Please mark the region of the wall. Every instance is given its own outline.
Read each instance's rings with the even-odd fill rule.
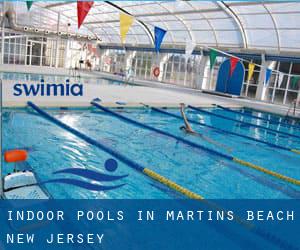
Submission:
[[[116,74],[124,73],[125,70],[128,70],[128,64],[123,63],[130,57],[132,70],[135,74],[135,78],[139,79],[157,81],[196,89],[215,90],[215,85],[220,64],[226,59],[222,56],[218,56],[215,65],[211,71],[210,68],[209,56],[207,54],[203,55],[197,53],[189,58],[186,63],[185,56],[180,52],[176,53],[168,52],[164,52],[157,54],[150,50],[144,50],[140,49],[136,51],[120,49],[105,48],[101,50],[101,61],[99,67],[100,71]],[[268,60],[271,58],[266,56],[265,66],[273,68],[287,74],[284,78],[282,84],[279,84],[278,74],[274,71],[267,86],[263,86],[263,82],[265,75],[265,71],[259,67],[255,67],[253,76],[248,83],[248,63],[244,62],[245,70],[245,77],[242,90],[242,96],[252,99],[261,100],[266,102],[287,105],[292,105],[292,102],[296,99],[300,100],[300,81],[295,85],[292,86],[291,75],[296,74],[300,75],[300,62],[291,62],[287,60],[282,60],[275,61],[276,57],[271,57],[273,61]],[[249,60],[254,63],[261,65],[262,61],[261,56],[256,55],[251,58],[251,55],[247,55]],[[161,74],[159,78],[155,78],[152,73],[152,69],[156,65],[160,66]],[[131,55],[134,51],[134,56]]]
[[[5,65],[27,65],[30,72],[38,69],[35,67],[56,68],[79,68],[86,69],[85,63],[79,65],[79,60],[89,60],[92,64],[92,69],[95,70],[114,74],[125,75],[129,72],[137,79],[150,80],[182,86],[194,89],[215,90],[215,86],[219,67],[226,57],[218,56],[215,65],[211,71],[208,54],[194,53],[187,61],[183,51],[168,50],[158,54],[150,50],[132,50],[121,48],[108,48],[96,49],[96,47],[90,44],[75,42],[75,41],[52,38],[47,38],[40,36],[31,36],[5,29],[1,33],[0,51],[1,53],[0,61]],[[287,60],[280,60],[276,61],[276,57],[266,57],[266,66],[272,65],[273,69],[286,73],[283,81],[280,85],[278,74],[274,71],[269,82],[268,86],[263,86],[264,72],[261,68],[256,67],[252,78],[249,82],[247,81],[248,63],[244,63],[246,71],[242,92],[242,96],[249,98],[277,104],[290,105],[296,99],[300,100],[299,88],[300,82],[294,84],[290,75],[295,74],[300,75],[300,63]],[[249,60],[258,64],[263,64],[259,55],[247,55]],[[152,71],[155,66],[160,67],[161,73],[158,78],[154,77]],[[9,67],[5,70],[17,70],[17,67]]]

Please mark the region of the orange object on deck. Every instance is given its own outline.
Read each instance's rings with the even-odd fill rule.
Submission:
[[[26,161],[28,154],[26,150],[18,149],[14,149],[16,150],[10,150],[5,152],[4,155],[4,160],[9,163],[14,162]]]
[[[157,77],[160,75],[160,68],[159,67],[155,67],[153,70],[153,74],[156,78]]]

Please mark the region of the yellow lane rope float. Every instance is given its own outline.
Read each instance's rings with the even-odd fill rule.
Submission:
[[[291,149],[291,151],[297,154],[300,154],[300,150],[295,149]]]
[[[188,198],[201,200],[205,199],[203,197],[187,189],[168,179],[151,170],[147,168],[143,168],[143,173],[155,180],[176,191],[188,197]]]
[[[245,166],[249,167],[267,174],[277,178],[285,181],[296,185],[300,185],[300,180],[295,179],[278,173],[264,168],[259,166],[242,160],[237,158],[233,158],[233,161]]]

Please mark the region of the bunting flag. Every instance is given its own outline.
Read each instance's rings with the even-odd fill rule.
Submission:
[[[249,63],[248,68],[248,73],[247,82],[249,82],[252,78],[254,71],[255,68],[255,64],[253,63]]]
[[[217,55],[217,51],[216,51],[212,49],[210,49],[210,69],[212,69],[215,63]]]
[[[95,1],[77,1],[77,9],[78,25],[78,29],[79,29],[88,13],[92,6],[94,2]]]
[[[161,44],[165,35],[167,31],[161,28],[155,26],[154,28],[155,40],[155,51],[158,53],[160,49]]]
[[[29,11],[33,3],[33,1],[26,1],[27,9]]]
[[[192,55],[193,51],[196,46],[196,44],[193,40],[189,39],[187,39],[186,42],[185,52],[185,56],[186,62],[191,55]]]
[[[120,35],[122,43],[124,43],[126,38],[126,36],[130,28],[134,21],[134,17],[131,16],[123,13],[120,13]]]
[[[298,84],[298,82],[300,78],[300,76],[293,76],[291,80],[291,88],[296,89]]]
[[[278,79],[278,83],[277,84],[278,88],[280,88],[282,84],[284,76],[284,74],[280,72],[279,71]]]
[[[266,72],[264,84],[266,87],[268,85],[272,72],[272,70],[268,68],[267,67]]]
[[[239,59],[235,57],[231,57],[230,60],[230,75],[231,77],[235,69],[237,64],[239,61]]]

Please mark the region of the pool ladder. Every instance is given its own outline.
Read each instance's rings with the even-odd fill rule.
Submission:
[[[296,109],[297,103],[297,99],[293,100],[293,101],[290,106],[286,114],[286,117],[288,117],[291,110],[292,108],[293,110],[293,116],[296,116]]]
[[[74,77],[76,79],[80,79],[81,78],[80,73],[76,67],[74,68],[70,67],[69,70],[69,77]]]

